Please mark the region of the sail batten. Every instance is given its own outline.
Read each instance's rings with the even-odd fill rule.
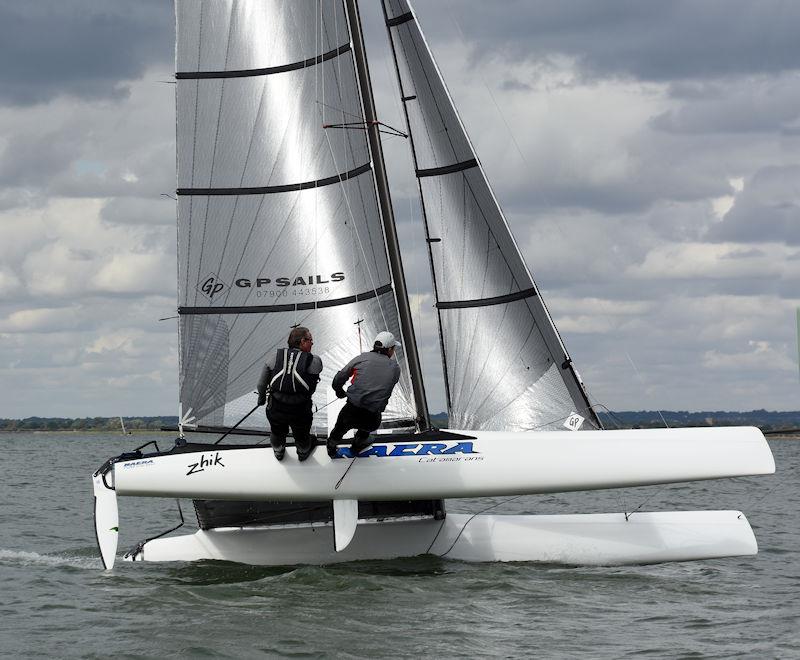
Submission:
[[[175,73],[175,78],[180,80],[201,79],[212,79],[248,77],[271,75],[311,67],[339,56],[351,50],[351,46],[348,42],[335,49],[323,54],[298,62],[275,66],[256,69],[226,70],[212,71],[180,71]]]
[[[538,295],[537,290],[533,287],[515,292],[499,296],[469,300],[455,301],[440,301],[435,304],[438,309],[450,309],[474,307],[484,307],[508,303],[523,299],[529,297]]]
[[[479,165],[477,159],[472,158],[458,163],[432,168],[416,170],[416,176],[419,178],[438,176],[454,173],[480,166]]]
[[[558,429],[574,410],[596,425],[596,417],[484,173],[408,0],[382,0],[408,131],[421,200],[435,296],[451,427],[480,430]]]
[[[346,172],[326,178],[298,183],[273,186],[230,188],[180,188],[176,190],[177,195],[258,195],[305,190],[335,184],[361,175],[371,170],[371,162]]]

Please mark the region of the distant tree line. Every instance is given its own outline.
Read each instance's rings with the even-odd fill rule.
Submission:
[[[23,419],[0,419],[0,431],[90,431],[123,432],[119,417],[55,418],[31,417]],[[176,426],[178,420],[176,416],[151,417],[123,417],[125,428],[129,431],[159,430],[163,426]]]
[[[667,426],[672,427],[733,426],[756,426],[765,431],[773,431],[800,428],[800,411],[792,411],[778,412],[761,409],[750,411],[703,411],[695,412],[662,410],[664,411],[640,411],[600,412],[599,416],[605,428],[657,428]]]
[[[756,426],[766,431],[800,428],[800,411],[777,412],[764,410],[742,412],[732,411],[708,411],[694,412],[665,410],[661,411],[640,411],[600,412],[599,416],[605,428],[658,428],[667,425],[671,427],[710,426]],[[0,431],[87,431],[122,432],[119,417],[56,418],[30,417],[23,419],[0,419]],[[166,426],[176,427],[179,419],[175,416],[144,416],[140,417],[123,417],[125,428],[130,431],[156,431]],[[431,416],[432,423],[439,428],[448,428],[448,418],[446,413],[439,413]]]

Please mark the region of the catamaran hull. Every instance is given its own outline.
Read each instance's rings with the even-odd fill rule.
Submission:
[[[288,449],[285,460],[279,463],[268,446],[169,453],[120,462],[115,464],[113,479],[117,495],[202,499],[310,501],[343,499],[362,500],[387,500],[495,496],[612,488],[774,473],[774,460],[762,433],[753,427],[708,428],[526,433],[474,432],[452,439],[454,434],[443,434],[441,442],[429,434],[424,442],[380,440],[357,458],[329,458],[321,446],[305,463],[299,463],[293,448]]]
[[[223,560],[255,565],[316,565],[361,560],[383,560],[430,554],[470,562],[521,561],[576,565],[607,565],[646,564],[753,555],[757,554],[757,543],[747,518],[739,511],[703,511],[699,512],[639,512],[627,517],[623,513],[559,515],[481,515],[450,514],[443,520],[420,520],[373,523],[361,522],[351,543],[341,552],[334,551],[334,531],[330,524],[281,528],[225,528],[199,531],[194,534],[162,538],[147,542],[128,560],[159,561]]]

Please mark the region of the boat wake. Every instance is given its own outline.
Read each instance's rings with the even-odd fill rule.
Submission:
[[[39,565],[44,566],[70,566],[75,568],[95,570],[103,567],[100,561],[95,557],[64,554],[41,554],[29,551],[0,548],[0,563],[8,565],[29,566]]]

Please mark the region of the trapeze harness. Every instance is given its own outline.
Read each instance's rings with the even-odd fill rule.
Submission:
[[[318,377],[308,372],[313,356],[296,348],[284,348],[278,350],[275,363],[275,374],[269,384],[270,392],[275,401],[287,405],[298,405],[306,402],[310,402],[310,398],[316,388]]]

